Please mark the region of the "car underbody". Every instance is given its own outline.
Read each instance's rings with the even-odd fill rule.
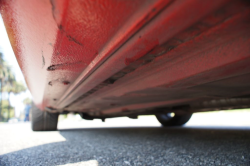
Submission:
[[[228,0],[218,0],[214,1],[204,0],[158,0],[114,1],[110,0],[104,1],[81,0],[77,1],[44,0],[40,1],[24,0],[28,2],[0,0],[1,12],[13,49],[37,108],[46,112],[62,114],[71,112],[78,113],[85,119],[90,120],[97,118],[101,119],[125,116],[135,118],[139,115],[155,115],[171,113],[178,115],[189,115],[196,112],[245,108],[250,108],[250,2],[245,0],[234,1]]]

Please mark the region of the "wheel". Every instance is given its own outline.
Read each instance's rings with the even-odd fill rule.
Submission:
[[[31,111],[32,115],[32,119],[31,124],[33,132],[34,131],[52,131],[57,130],[57,126],[59,113],[52,113],[44,111],[39,110],[33,103],[32,106]]]
[[[166,113],[164,114],[159,114],[155,115],[158,120],[164,127],[173,126],[181,126],[188,122],[192,115],[193,114],[177,115],[172,115],[172,113]]]

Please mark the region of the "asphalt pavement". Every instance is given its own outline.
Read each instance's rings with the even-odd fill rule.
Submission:
[[[15,165],[26,166],[30,165],[34,166],[41,165],[68,165],[105,166],[114,165],[119,166],[128,165],[145,165],[154,166],[177,165],[250,165],[250,127],[210,126],[200,126],[190,125],[180,128],[162,128],[152,116],[143,121],[141,126],[137,126],[132,123],[141,121],[118,119],[114,123],[123,123],[123,126],[109,127],[108,126],[100,127],[99,121],[93,121],[99,124],[96,126],[88,126],[92,122],[82,121],[76,122],[68,121],[60,122],[58,131],[44,132],[32,132],[29,123],[0,124],[0,165]],[[151,119],[152,123],[151,127],[144,124],[150,124]]]

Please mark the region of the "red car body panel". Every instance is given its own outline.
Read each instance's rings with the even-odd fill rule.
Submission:
[[[42,110],[47,108],[59,111],[65,110],[79,112],[85,112],[94,116],[115,115],[158,107],[176,106],[194,102],[245,96],[250,95],[250,3],[244,0],[240,1],[220,0],[213,1],[205,0],[179,0],[175,1],[169,0],[127,0],[123,1],[111,0],[88,0],[70,1],[52,0],[34,1],[30,0],[18,1],[0,0],[1,12],[12,46],[36,105]]]

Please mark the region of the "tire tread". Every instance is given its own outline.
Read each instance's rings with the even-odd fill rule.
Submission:
[[[39,110],[33,103],[32,106],[31,110],[32,114],[32,119],[31,126],[33,131],[52,131],[57,130],[58,116],[60,115],[57,113],[52,113],[44,111]]]

